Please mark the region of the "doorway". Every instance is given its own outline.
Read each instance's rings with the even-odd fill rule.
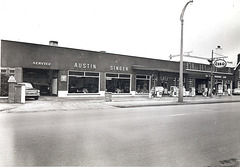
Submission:
[[[35,69],[24,68],[23,71],[23,82],[28,82],[32,83],[33,87],[40,90],[40,93],[42,96],[57,95],[57,81],[58,71],[56,70]]]
[[[205,88],[208,88],[207,81],[206,79],[196,79],[196,85],[195,90],[196,88],[196,94],[202,94],[205,90]]]

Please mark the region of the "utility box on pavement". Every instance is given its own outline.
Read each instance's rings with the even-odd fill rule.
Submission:
[[[8,102],[10,103],[14,103],[14,96],[15,92],[16,78],[15,80],[14,76],[10,76],[8,80],[8,84],[9,88],[8,93]]]
[[[16,103],[25,103],[25,85],[15,85],[14,101]]]
[[[10,76],[8,82],[9,87],[8,98],[8,102],[11,103],[25,103],[25,86],[23,85],[18,85],[16,82],[16,78],[15,80],[14,76]]]
[[[107,102],[112,101],[112,92],[105,92],[105,101]]]

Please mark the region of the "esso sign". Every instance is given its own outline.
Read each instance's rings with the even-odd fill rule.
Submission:
[[[227,63],[224,59],[218,59],[213,62],[215,63],[213,63],[216,68],[222,68],[226,67]]]

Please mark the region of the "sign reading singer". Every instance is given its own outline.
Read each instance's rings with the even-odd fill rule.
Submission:
[[[213,62],[213,63],[216,68],[222,68],[226,67],[227,63],[224,59],[218,59]]]

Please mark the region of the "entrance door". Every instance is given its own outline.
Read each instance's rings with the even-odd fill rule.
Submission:
[[[52,93],[53,95],[57,95],[57,78],[53,78],[52,83]]]
[[[197,92],[195,93],[200,94],[202,94],[205,90],[206,87],[207,89],[207,80],[205,79],[196,79],[196,88]]]

